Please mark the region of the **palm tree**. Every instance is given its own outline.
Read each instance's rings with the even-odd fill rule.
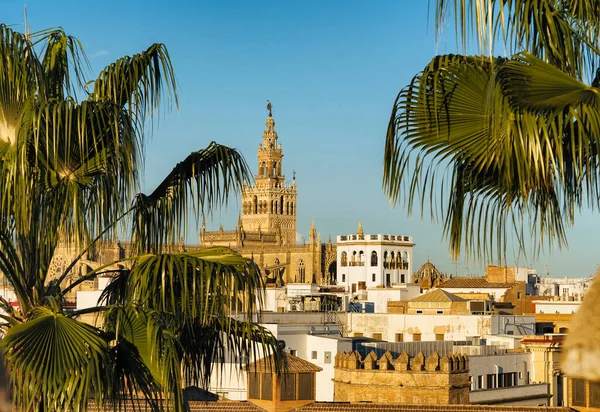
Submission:
[[[137,193],[147,123],[151,123],[164,98],[177,106],[176,80],[166,47],[159,43],[134,56],[121,58],[102,70],[93,83],[86,80],[87,59],[79,41],[59,28],[28,34],[17,33],[5,25],[0,27],[0,270],[15,293],[18,307],[0,298],[2,339],[0,346],[6,362],[15,406],[28,410],[85,410],[90,398],[102,406],[120,408],[126,401],[140,397],[153,409],[183,410],[183,385],[207,384],[213,367],[229,353],[247,355],[258,349],[279,354],[274,336],[251,320],[260,303],[261,276],[253,262],[225,248],[213,248],[192,252],[172,252],[170,246],[187,222],[188,210],[193,209],[196,217],[223,203],[251,177],[244,159],[237,151],[214,143],[181,161],[151,194]],[[130,227],[137,256],[99,267],[67,286],[64,281],[82,257],[100,241],[111,238],[117,230]],[[77,312],[64,308],[64,296],[85,281],[109,273],[114,279],[103,295],[100,306]],[[58,278],[48,272],[59,241],[67,242],[82,251]],[[77,320],[84,313],[104,314],[101,328]]]
[[[432,217],[441,219],[453,259],[461,254],[479,261],[504,260],[511,234],[515,235],[519,251],[524,251],[529,233],[536,253],[545,245],[566,246],[565,227],[573,223],[576,212],[584,205],[595,209],[600,206],[600,166],[598,152],[600,145],[600,2],[580,0],[437,0],[436,5],[436,28],[442,28],[453,15],[459,40],[465,50],[469,39],[476,39],[481,55],[438,55],[398,94],[389,123],[384,158],[384,189],[393,202],[406,201],[410,211],[418,201],[424,213],[429,205]],[[494,57],[496,41],[508,53],[508,57]]]

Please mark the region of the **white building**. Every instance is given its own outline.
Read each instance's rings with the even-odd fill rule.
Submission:
[[[364,336],[391,342],[398,341],[410,342],[415,341],[432,341],[439,340],[462,341],[466,340],[470,337],[477,337],[485,338],[491,335],[520,335],[533,334],[535,330],[535,316],[493,315],[437,315],[415,314],[347,313],[348,334],[354,336]]]
[[[323,371],[316,373],[316,401],[333,401],[333,386],[334,364],[333,360],[337,351],[352,351],[352,338],[341,338],[342,325],[334,324],[316,324],[281,323],[277,324],[263,324],[263,326],[270,330],[277,339],[285,343],[285,351],[310,362],[323,368]],[[247,400],[247,385],[246,372],[241,370],[236,359],[229,359],[223,366],[215,366],[211,379],[209,390],[223,398],[231,400]],[[262,353],[258,350],[256,358],[262,357]],[[253,356],[250,362],[257,360]]]
[[[411,236],[378,234],[365,236],[360,223],[356,234],[337,236],[337,283],[344,286],[347,292],[354,293],[368,288],[385,287],[390,287],[395,284],[403,284],[412,283],[412,249],[414,245]]]
[[[571,278],[567,277],[561,278],[554,278],[537,276],[534,286],[536,291],[534,295],[543,296],[558,296],[564,300],[581,300],[591,285],[595,277],[593,276],[586,278]]]
[[[561,300],[553,301],[541,300],[532,301],[535,305],[535,314],[573,314],[577,312],[583,301],[559,301]]]

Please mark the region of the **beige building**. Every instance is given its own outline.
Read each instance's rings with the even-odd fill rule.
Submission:
[[[309,233],[309,241],[302,244],[296,244],[297,188],[295,175],[290,183],[286,182],[283,172],[283,149],[279,140],[271,110],[268,105],[269,113],[257,155],[257,172],[253,185],[244,187],[242,193],[242,208],[237,227],[233,230],[224,231],[222,225],[219,231],[207,231],[203,221],[200,237],[201,246],[228,246],[244,256],[252,258],[263,270],[267,278],[267,283],[281,285],[288,283],[334,283],[336,268],[336,248],[331,241],[323,244],[313,221]]]
[[[395,360],[388,351],[378,359],[373,350],[363,361],[359,352],[339,353],[335,357],[334,380],[334,402],[363,402],[417,404],[469,404],[469,393],[470,389],[468,356],[449,354],[441,358],[436,352],[425,358],[420,351],[413,359],[405,351]]]

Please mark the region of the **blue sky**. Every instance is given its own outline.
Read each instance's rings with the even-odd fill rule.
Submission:
[[[483,274],[482,265],[451,262],[440,225],[421,218],[419,213],[408,216],[402,205],[392,209],[381,188],[385,133],[393,102],[398,92],[437,53],[458,52],[453,35],[436,44],[427,1],[262,1],[165,2],[161,1],[58,1],[28,1],[27,10],[31,31],[59,25],[82,42],[95,72],[120,57],[138,52],[157,42],[166,44],[175,68],[179,89],[180,109],[163,115],[147,149],[145,184],[149,191],[186,155],[205,146],[212,140],[237,148],[243,153],[252,168],[256,169],[256,151],[264,129],[266,100],[271,99],[278,133],[285,154],[283,167],[288,179],[296,170],[298,187],[298,231],[306,237],[313,217],[323,239],[354,232],[360,219],[366,233],[388,233],[412,235],[417,245],[414,250],[415,265],[420,265],[429,258],[443,272]],[[568,232],[569,250],[547,252],[535,260],[509,258],[509,264],[532,266],[542,273],[545,265],[552,276],[589,276],[600,262],[596,237],[600,227],[600,215],[585,210]],[[23,1],[2,0],[1,22],[23,28]],[[240,200],[234,197],[229,207],[216,212],[208,228],[217,228],[221,221],[226,228],[234,228]],[[189,233],[188,241],[197,242],[196,233]]]

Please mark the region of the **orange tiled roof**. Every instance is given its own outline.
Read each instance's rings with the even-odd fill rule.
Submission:
[[[437,287],[442,288],[509,288],[515,284],[513,283],[494,283],[488,282],[485,278],[479,277],[455,277],[444,282]]]
[[[290,373],[317,372],[322,371],[322,368],[312,363],[290,354],[286,354],[287,364],[287,372]],[[269,373],[274,372],[273,364],[274,366],[273,354],[268,357],[259,359],[249,365],[248,370],[252,372]]]

